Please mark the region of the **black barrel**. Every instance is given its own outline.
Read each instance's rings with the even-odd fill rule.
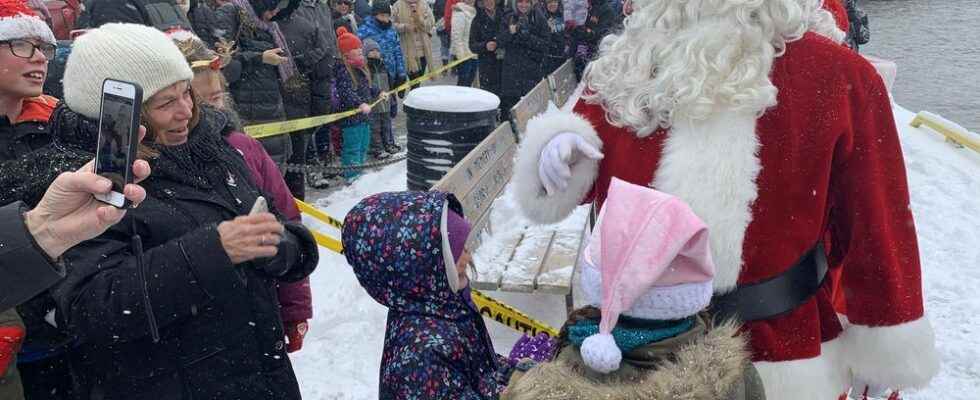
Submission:
[[[480,89],[452,86],[429,86],[412,90],[406,98],[404,108],[407,118],[407,181],[409,190],[428,190],[496,128],[499,103],[499,98],[491,93]]]

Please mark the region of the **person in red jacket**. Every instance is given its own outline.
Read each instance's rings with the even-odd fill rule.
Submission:
[[[242,154],[256,184],[266,194],[271,197],[268,201],[288,220],[301,223],[301,215],[277,165],[268,154],[260,142],[240,131],[241,122],[234,110],[232,99],[227,91],[221,70],[223,66],[222,59],[219,55],[208,48],[201,39],[189,31],[179,30],[170,32],[171,37],[182,51],[194,71],[194,78],[191,82],[192,90],[201,102],[223,111],[232,117],[232,130],[224,138]],[[287,349],[290,353],[301,350],[305,336],[308,331],[308,320],[312,318],[312,296],[309,277],[297,282],[280,282],[278,290],[280,311],[287,337]]]
[[[718,317],[740,319],[749,338],[753,361],[764,382],[767,399],[832,400],[849,390],[883,392],[927,385],[940,368],[934,334],[924,309],[919,258],[903,157],[887,90],[872,64],[840,43],[845,37],[819,0],[774,0],[738,3],[704,0],[692,12],[689,0],[661,0],[633,10],[623,32],[607,37],[584,76],[586,92],[570,112],[554,110],[530,121],[516,161],[513,185],[520,205],[530,219],[543,223],[559,221],[582,202],[603,203],[613,177],[681,197],[710,229],[712,257],[716,265],[713,311]],[[829,266],[840,269],[842,292],[848,306],[845,321],[831,304],[830,282],[821,278]]]

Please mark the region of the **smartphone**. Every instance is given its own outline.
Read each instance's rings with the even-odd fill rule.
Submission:
[[[123,194],[125,185],[133,182],[132,166],[136,156],[142,99],[142,88],[137,84],[109,79],[106,79],[103,84],[98,140],[98,145],[96,150],[95,173],[112,181],[112,191],[104,195],[95,195],[96,199],[119,208],[129,207],[129,203]]]
[[[256,200],[251,209],[249,215],[256,215],[256,214],[268,212],[268,205],[267,201],[263,196],[259,196]]]

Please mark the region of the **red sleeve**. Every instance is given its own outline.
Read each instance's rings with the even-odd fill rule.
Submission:
[[[5,325],[0,327],[0,378],[4,377],[7,373],[8,367],[16,362],[16,355],[19,350],[25,335],[24,329],[19,326]]]
[[[831,174],[830,189],[831,209],[829,217],[829,226],[832,243],[831,265],[842,265],[840,281],[849,320],[854,323],[869,326],[890,326],[918,319],[923,316],[923,305],[919,256],[915,226],[910,208],[910,200],[902,151],[888,95],[880,79],[868,65],[864,78],[871,84],[860,93],[862,85],[856,85],[850,106],[843,106],[842,117],[852,124],[837,144]]]
[[[283,282],[279,282],[278,292],[281,308],[280,312],[283,322],[293,322],[304,321],[312,318],[312,296],[309,278],[304,278],[303,280],[291,283]]]
[[[262,188],[265,193],[273,197],[271,200],[277,209],[287,220],[295,222],[301,222],[301,216],[293,197],[288,187],[285,182],[278,166],[271,158],[259,142],[253,139],[254,143],[255,151],[260,152],[260,168],[259,172],[263,177],[264,185]]]
[[[456,4],[458,0],[447,0],[444,6],[443,20],[445,32],[450,33],[451,31],[451,18],[453,10],[454,5]]]
[[[846,8],[843,3],[843,0],[824,0],[824,9],[828,10],[832,14],[839,29],[845,33],[849,32],[849,21]]]

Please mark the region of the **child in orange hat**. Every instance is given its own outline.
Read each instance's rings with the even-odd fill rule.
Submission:
[[[367,68],[366,60],[363,53],[361,40],[345,28],[341,27],[337,29],[338,46],[343,58],[343,63],[337,63],[334,73],[337,96],[341,110],[357,109],[360,113],[340,121],[340,125],[343,132],[343,145],[341,155],[342,166],[346,167],[365,163],[367,154],[370,144],[371,129],[369,123],[369,115],[372,109],[367,103],[380,94],[378,90],[371,85],[370,73]],[[361,173],[354,170],[345,170],[343,175],[349,184]]]

